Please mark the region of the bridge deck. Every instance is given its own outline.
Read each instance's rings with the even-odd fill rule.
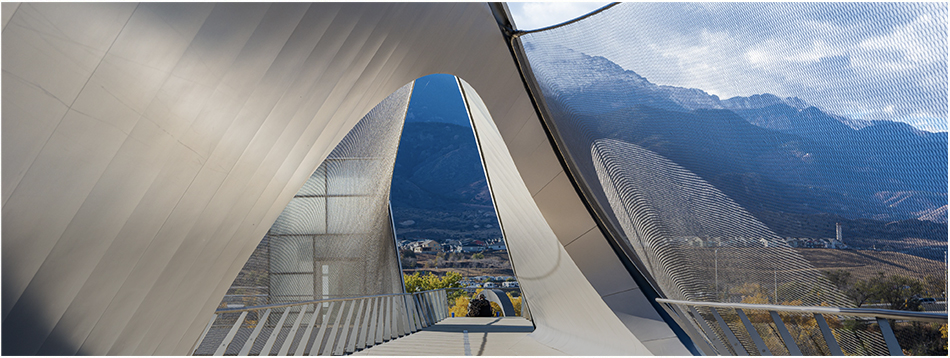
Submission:
[[[520,317],[482,318],[450,318],[406,337],[400,338],[353,354],[356,355],[378,355],[423,356],[433,355],[446,356],[544,356],[565,355],[563,353],[538,343],[527,336],[534,329],[530,321]]]

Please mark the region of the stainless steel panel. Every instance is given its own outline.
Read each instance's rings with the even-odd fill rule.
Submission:
[[[3,280],[5,325],[14,325],[41,317],[25,351],[64,354],[185,354],[199,336],[221,295],[261,237],[299,187],[359,118],[386,96],[417,77],[436,72],[456,74],[487,94],[485,106],[501,125],[496,147],[520,135],[536,140],[540,126],[488,7],[483,4],[23,4],[4,22],[4,139],[23,133],[3,146]],[[523,257],[513,261],[521,272],[547,272],[552,262],[577,272],[566,253],[546,241],[556,240],[542,219],[521,224],[528,229],[522,249],[550,254],[545,262]],[[513,164],[551,163],[522,171],[526,176],[560,171],[551,156],[526,147],[508,152],[506,180],[519,184],[522,178]],[[508,206],[509,214],[538,209],[527,194]],[[78,259],[52,262],[74,247],[82,247]],[[36,44],[32,60],[9,49]],[[556,346],[555,331],[541,329],[537,336]],[[581,311],[603,309],[603,303],[583,304]],[[65,32],[25,30],[49,28],[52,22]],[[579,205],[558,200],[542,206]],[[109,217],[91,215],[100,210],[114,210]],[[125,196],[104,189],[116,184]],[[536,297],[549,289],[535,284]],[[61,271],[72,279],[62,286]],[[550,181],[540,177],[530,184]]]
[[[603,296],[604,302],[616,313],[618,317],[631,332],[639,339],[644,342],[660,339],[676,337],[663,320],[653,309],[648,300],[639,289],[634,289],[629,290],[605,296]],[[689,351],[685,349],[679,353],[689,355]]]
[[[7,21],[3,31],[3,70],[38,86],[67,105],[71,105],[118,35],[124,28],[137,4],[70,4],[26,3],[16,8],[16,16]]]
[[[1,9],[0,10],[0,15],[2,15],[2,28],[5,28],[8,22],[16,11],[20,4],[19,2],[5,2],[0,5]]]
[[[584,275],[598,293],[604,297],[620,292],[635,290],[637,295],[642,296],[635,281],[626,273],[625,269],[619,261],[604,259],[617,256],[598,228],[594,227],[575,240],[565,245],[566,250],[576,264],[587,268]],[[643,305],[645,298],[639,298],[635,303],[631,301],[621,302],[613,301],[614,307],[608,302],[615,312],[645,312],[640,315],[647,315],[651,319],[661,319],[651,307]]]
[[[493,119],[483,115],[475,115],[484,111],[473,110],[473,125],[477,133],[490,186],[500,218],[513,267],[529,302],[536,329],[530,336],[544,344],[570,354],[603,355],[615,354],[626,355],[642,355],[651,353],[623,324],[603,301],[559,242],[558,237],[539,207],[545,201],[533,200],[512,159],[525,153],[510,153],[500,133],[494,130]],[[472,106],[480,106],[483,101],[472,89],[478,85],[463,81],[462,85]],[[588,215],[586,220],[572,219],[582,223],[589,222],[590,226],[582,230],[564,227],[564,231],[579,231],[576,238],[594,226]],[[558,200],[552,195],[546,205],[570,205],[578,200]]]
[[[2,76],[2,117],[6,120],[2,120],[2,159],[3,165],[2,178],[3,202],[5,203],[42,149],[69,107],[40,87],[8,72],[4,68]]]
[[[557,236],[563,246],[588,232],[597,227],[577,195],[564,195],[575,190],[566,176],[563,172],[548,183],[533,197],[551,228]]]

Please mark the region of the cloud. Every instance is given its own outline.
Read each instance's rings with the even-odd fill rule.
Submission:
[[[522,2],[520,3],[508,3],[509,10],[518,29],[525,30],[529,30],[541,28],[561,23],[579,17],[609,4],[608,2]]]
[[[546,39],[592,56],[602,56],[658,84],[701,89],[724,98],[765,93],[797,97],[833,113],[867,119],[903,120],[923,129],[946,128],[947,111],[947,5],[943,3],[624,3],[598,15],[564,28],[524,38],[542,44]]]

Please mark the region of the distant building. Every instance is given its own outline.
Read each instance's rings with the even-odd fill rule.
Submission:
[[[418,253],[437,252],[441,252],[442,250],[441,244],[433,240],[425,240],[413,242],[408,245],[413,252]]]

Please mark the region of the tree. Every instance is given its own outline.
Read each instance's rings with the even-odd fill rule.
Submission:
[[[516,297],[512,295],[512,292],[506,292],[512,304],[516,316],[521,316],[522,314],[521,309],[522,311],[522,296],[518,296]]]
[[[475,260],[480,260],[485,258],[484,254],[482,253],[476,253],[472,255],[472,259]]]
[[[443,276],[438,276],[430,272],[423,276],[418,272],[411,275],[404,275],[404,279],[407,293],[412,293],[444,288],[449,289],[463,287],[460,283],[462,279],[462,275],[456,272],[449,271]],[[460,290],[447,290],[447,296],[450,302],[464,293]]]
[[[468,311],[468,307],[470,302],[469,298],[463,295],[460,295],[454,299],[454,305],[450,309],[450,314],[454,314],[454,317],[466,317]]]
[[[414,269],[417,263],[417,259],[415,254],[412,250],[402,249],[400,250],[401,268],[404,269]]]

